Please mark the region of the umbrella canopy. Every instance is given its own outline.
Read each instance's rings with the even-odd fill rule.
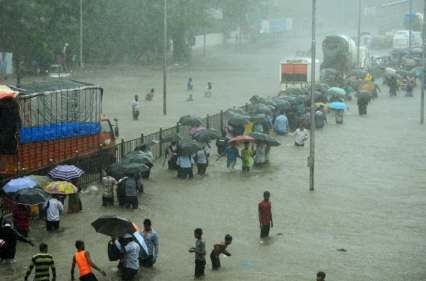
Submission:
[[[44,188],[45,191],[51,194],[60,194],[64,195],[73,194],[78,192],[78,188],[76,186],[69,182],[65,181],[56,181],[52,182],[45,187]]]
[[[140,163],[125,163],[121,162],[119,163],[115,163],[111,165],[109,169],[111,176],[118,180],[124,177],[129,175],[133,175],[149,171],[151,169],[146,164]]]
[[[347,107],[345,103],[341,102],[333,102],[328,104],[328,108],[334,110],[343,110],[347,109]]]
[[[125,164],[137,163],[140,164],[152,164],[154,159],[152,153],[149,153],[141,151],[134,151],[126,154],[121,162],[122,162]]]
[[[18,204],[28,205],[32,205],[41,204],[47,201],[50,197],[48,193],[41,189],[37,188],[33,188],[29,189],[28,188],[26,189],[22,189],[15,193],[13,196],[14,201]]]
[[[4,185],[3,190],[4,192],[9,193],[16,192],[23,189],[33,188],[38,185],[38,183],[29,177],[22,177],[14,179],[13,179]]]
[[[201,126],[195,126],[197,127],[192,127],[190,130],[190,134],[193,135],[197,133],[206,129],[205,127]]]
[[[96,232],[112,237],[119,237],[129,233],[130,234],[135,233],[136,229],[132,222],[130,220],[113,215],[106,215],[100,217],[91,223],[94,228]]]
[[[47,186],[47,185],[53,181],[50,177],[46,176],[34,175],[29,175],[28,177],[36,182],[37,182],[38,186],[43,187]]]
[[[189,115],[185,115],[180,118],[178,122],[179,123],[184,126],[188,126],[201,125],[202,123],[202,119],[196,116]]]
[[[232,138],[228,141],[229,143],[246,142],[250,142],[255,141],[255,138],[251,137],[252,136],[240,135],[242,136],[237,136],[233,138]]]
[[[278,141],[269,135],[267,134],[257,132],[253,132],[253,133],[249,135],[254,138],[257,142],[261,142],[271,146],[277,146],[281,145]]]
[[[193,135],[193,138],[198,141],[201,142],[205,143],[218,138],[221,137],[216,129],[205,129],[200,131],[199,131]]]
[[[272,114],[273,108],[272,106],[269,106],[265,104],[261,103],[256,103],[258,104],[253,104],[251,107],[251,112],[257,114]]]
[[[81,177],[84,173],[84,171],[77,167],[73,165],[58,165],[48,173],[51,177],[55,179],[68,181]]]
[[[183,154],[186,155],[190,155],[194,154],[198,151],[202,149],[202,146],[198,143],[194,141],[184,141],[186,142],[179,143],[178,146],[178,151]]]
[[[344,96],[346,95],[346,91],[344,89],[337,87],[332,87],[328,89],[327,92],[330,95],[335,95]]]

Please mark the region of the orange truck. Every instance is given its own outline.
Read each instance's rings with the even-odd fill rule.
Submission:
[[[291,58],[293,59],[288,59],[281,61],[280,66],[280,78],[281,88],[284,89],[290,84],[299,84],[303,85],[311,82],[311,70],[312,64],[310,58]],[[319,61],[317,59],[315,67],[316,66],[315,72],[318,80],[319,78]]]
[[[96,85],[70,80],[57,79],[50,81],[34,83],[17,87],[0,86],[0,178],[4,179],[23,174],[36,173],[57,164],[78,162],[83,166],[93,166],[96,159],[106,166],[112,163],[115,158],[115,139],[118,131],[116,118],[114,125],[102,115],[102,103],[103,89]]]

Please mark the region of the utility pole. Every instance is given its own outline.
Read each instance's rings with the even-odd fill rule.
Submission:
[[[413,18],[412,20],[413,14],[412,16],[413,10],[413,1],[411,0],[409,0],[409,38],[408,45],[410,50],[412,47],[412,27],[413,29],[412,22]]]
[[[315,121],[314,98],[314,94],[316,63],[316,0],[312,0],[312,34],[311,57],[311,94],[310,101],[311,99],[310,116],[310,153],[308,161],[308,165],[310,170],[310,177],[309,190],[314,192],[315,158]]]
[[[79,49],[80,67],[83,68],[84,68],[83,57],[83,0],[80,0],[80,51]]]
[[[422,44],[422,81],[421,92],[420,111],[420,124],[424,124],[424,105],[425,97],[424,97],[426,77],[425,69],[426,65],[425,62],[426,56],[425,51],[426,53],[426,22],[424,19],[423,24],[423,28],[422,39],[423,37]],[[426,15],[426,0],[424,0],[424,15]]]
[[[163,37],[164,35],[163,42],[163,115],[167,115],[167,104],[166,100],[167,96],[167,52],[168,44],[167,37],[168,39],[167,32],[167,0],[163,0],[163,5],[164,3],[163,10]]]
[[[357,38],[357,67],[359,68],[361,67],[360,54],[361,35],[361,17],[362,7],[361,0],[358,0],[358,21]]]

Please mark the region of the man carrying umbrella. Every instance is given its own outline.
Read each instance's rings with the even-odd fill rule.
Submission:
[[[140,267],[139,265],[140,247],[134,240],[131,234],[125,234],[121,239],[120,243],[117,239],[114,243],[124,256],[120,261],[119,268],[122,274],[122,281],[129,281],[133,280],[135,276],[138,272]]]

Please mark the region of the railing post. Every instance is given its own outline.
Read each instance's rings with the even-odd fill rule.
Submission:
[[[210,127],[210,117],[208,113],[206,116],[206,128],[209,129]]]
[[[141,144],[144,144],[144,135],[145,134],[141,133],[140,138]]]
[[[160,128],[159,133],[159,156],[161,159],[163,152],[163,135],[162,128]]]
[[[222,109],[220,112],[220,130],[222,135],[223,135],[224,129],[224,114]]]
[[[176,135],[178,135],[180,131],[180,123],[178,123],[180,122],[176,123]]]
[[[245,106],[245,111],[248,112],[248,103],[246,103]]]
[[[124,148],[125,142],[124,144],[124,140],[122,137],[120,145],[120,159],[124,156],[125,152],[125,146]]]

